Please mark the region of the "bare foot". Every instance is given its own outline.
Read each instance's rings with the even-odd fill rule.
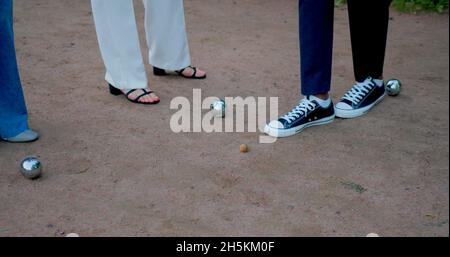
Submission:
[[[191,77],[195,74],[195,77],[204,77],[206,76],[206,72],[200,69],[189,66],[190,67],[185,68],[182,72],[183,75],[187,77]],[[196,69],[196,73],[195,73],[195,69]]]

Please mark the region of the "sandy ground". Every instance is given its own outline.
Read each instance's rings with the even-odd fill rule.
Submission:
[[[104,70],[96,41],[89,1],[15,0],[16,42],[24,88],[30,111],[30,124],[42,134],[41,141],[28,145],[0,144],[0,236],[62,236],[73,231],[84,236],[364,236],[371,232],[386,236],[449,236],[449,36],[448,14],[403,14],[393,11],[385,76],[402,78],[404,89],[399,97],[387,99],[364,117],[352,120],[336,120],[333,124],[308,130],[297,136],[268,145],[258,144],[258,133],[192,133],[174,134],[169,128],[170,117],[175,112],[169,108],[170,100],[178,95],[192,98],[192,88],[202,88],[204,96],[280,96],[280,112],[288,111],[298,100],[297,0],[185,0],[193,62],[210,72],[206,81],[190,81],[175,77],[161,78],[149,77],[152,85],[163,99],[160,105],[148,107],[129,104],[125,99],[109,95],[103,78]],[[351,85],[353,79],[347,15],[345,7],[336,10],[336,30],[333,89],[333,97],[336,101]],[[45,166],[45,175],[37,181],[24,180],[18,170],[20,160],[27,155],[39,155]],[[143,32],[143,6],[136,0],[139,29]],[[239,154],[240,143],[248,143],[252,150],[247,154]]]

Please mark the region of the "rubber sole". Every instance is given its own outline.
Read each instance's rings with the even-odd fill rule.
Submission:
[[[264,131],[267,135],[278,138],[288,137],[293,136],[300,133],[305,129],[310,127],[328,124],[333,122],[335,115],[328,117],[312,122],[294,128],[288,129],[280,129],[271,127],[268,125],[265,126]]]
[[[336,117],[346,119],[350,119],[359,117],[364,115],[370,111],[376,105],[383,100],[386,95],[386,93],[384,94],[372,104],[363,108],[358,109],[354,110],[346,110],[340,109],[335,107],[335,111]]]

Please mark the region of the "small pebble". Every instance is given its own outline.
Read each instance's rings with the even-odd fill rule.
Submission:
[[[66,237],[79,237],[79,235],[75,233],[69,233],[69,235],[68,233]]]
[[[379,235],[375,233],[370,233],[365,237],[379,237]]]
[[[245,144],[241,144],[240,147],[240,152],[243,153],[247,153],[248,151],[248,146]]]

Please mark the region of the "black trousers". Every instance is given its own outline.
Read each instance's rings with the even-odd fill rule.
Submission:
[[[333,31],[334,5],[334,0],[299,0],[299,18],[301,58],[301,76],[302,82],[301,91],[303,95],[311,95],[329,92],[330,90],[332,67]],[[384,64],[389,17],[389,6],[393,0],[347,0],[349,16],[355,80],[360,82],[364,80],[368,77],[378,78],[382,77]]]
[[[383,74],[387,36],[388,32],[389,14],[389,6],[393,0],[347,0],[350,25],[354,71],[356,81],[360,82],[364,80],[369,76],[376,78],[381,78]]]

